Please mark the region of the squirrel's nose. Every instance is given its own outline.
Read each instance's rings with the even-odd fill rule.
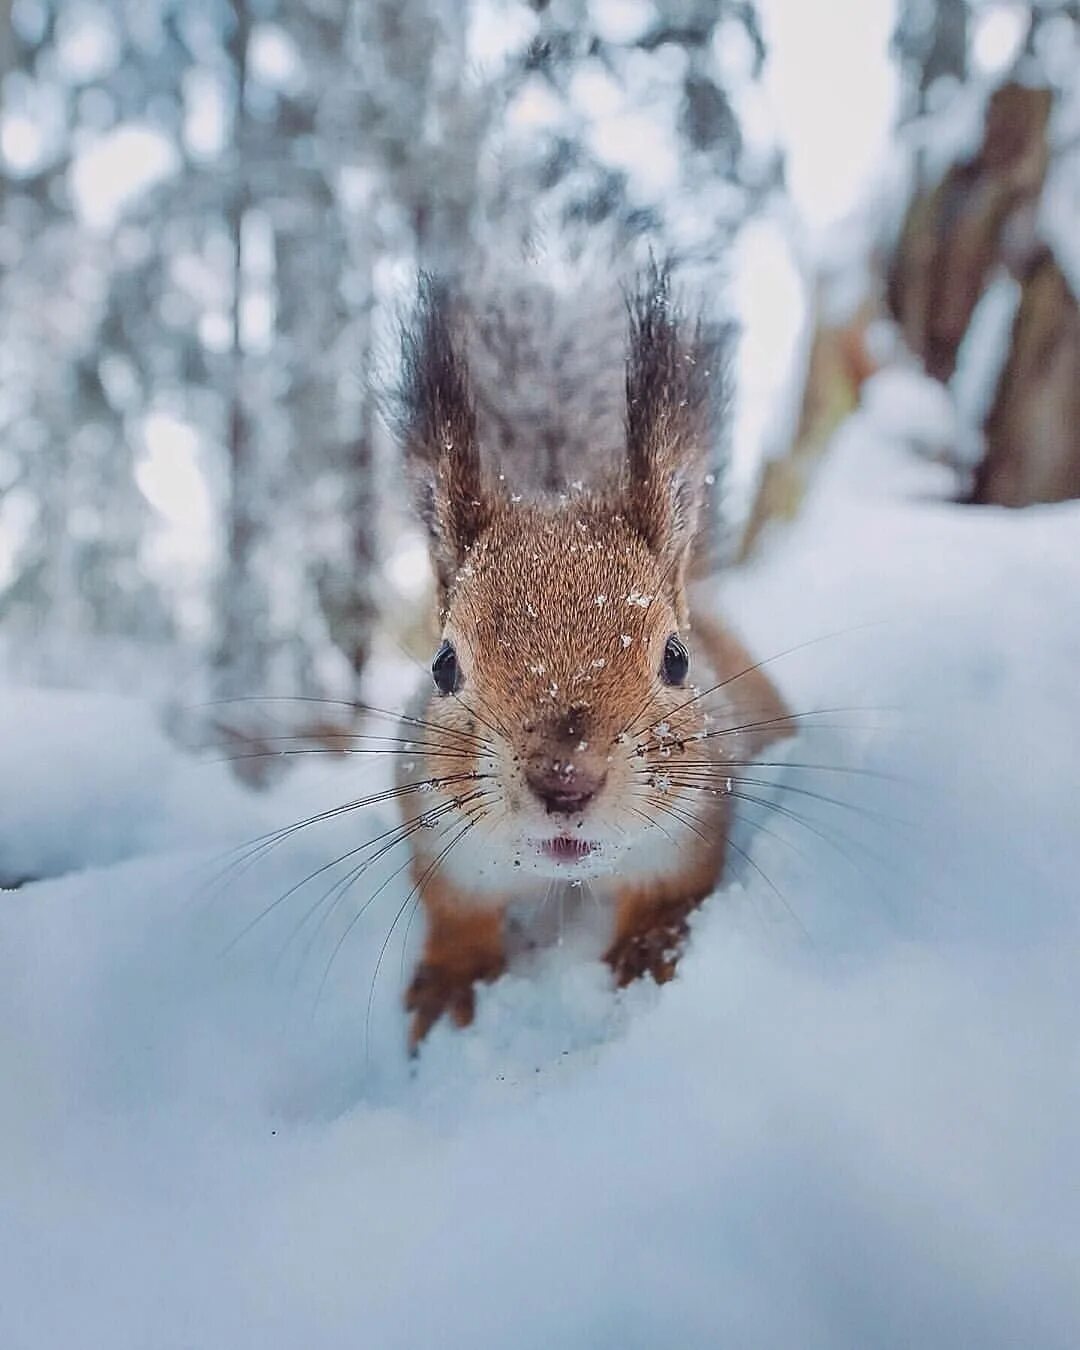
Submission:
[[[526,766],[525,776],[530,789],[544,804],[550,814],[574,814],[582,811],[603,785],[606,774],[573,763],[548,760],[532,761]]]

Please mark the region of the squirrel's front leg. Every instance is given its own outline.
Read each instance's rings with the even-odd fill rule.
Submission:
[[[660,985],[674,976],[689,929],[689,916],[709,894],[711,886],[692,888],[681,894],[673,888],[625,890],[618,896],[614,936],[604,958],[611,969],[618,987],[623,987],[648,974]]]
[[[416,968],[405,999],[406,1010],[412,1014],[409,1039],[410,1050],[414,1053],[432,1026],[446,1012],[459,1028],[471,1024],[475,1011],[475,983],[494,981],[505,970],[504,906],[480,906],[441,885],[423,895],[428,924],[423,954]]]

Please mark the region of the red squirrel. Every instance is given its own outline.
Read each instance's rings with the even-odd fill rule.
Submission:
[[[495,980],[506,969],[508,914],[544,902],[554,888],[587,887],[608,918],[605,958],[618,987],[647,974],[660,984],[672,978],[688,931],[688,917],[721,881],[732,814],[731,774],[790,728],[780,696],[731,631],[688,610],[690,561],[702,524],[719,371],[699,327],[690,327],[674,300],[669,272],[653,265],[630,297],[618,359],[624,375],[621,415],[591,439],[585,431],[563,457],[574,465],[571,479],[558,466],[571,434],[544,435],[536,416],[519,425],[498,407],[499,328],[483,324],[447,287],[424,277],[404,340],[400,435],[406,465],[429,539],[441,636],[430,680],[403,729],[418,753],[401,771],[402,784],[427,780],[427,828],[412,832],[412,877],[427,918],[423,951],[405,996],[413,1050],[444,1013],[460,1028],[473,1021],[476,984]],[[557,379],[530,389],[531,407],[564,412]],[[518,381],[552,375],[517,359]],[[479,346],[486,387],[474,375],[473,346]]]

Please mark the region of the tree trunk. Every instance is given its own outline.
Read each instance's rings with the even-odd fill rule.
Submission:
[[[952,378],[974,311],[994,272],[1006,268],[1021,284],[1021,299],[993,406],[984,426],[986,449],[968,500],[975,503],[1019,506],[1080,496],[1080,320],[1077,299],[1056,259],[1037,234],[1037,214],[1050,160],[1048,130],[1054,97],[1051,89],[1008,82],[993,94],[988,106],[982,142],[974,158],[951,167],[937,187],[915,195],[889,275],[889,303],[911,350],[921,358],[928,374],[946,383]]]
[[[1047,129],[1052,103],[1051,90],[1009,83],[994,92],[988,107],[982,144],[973,159],[951,167],[937,188],[917,194],[910,206],[888,280],[888,301],[911,350],[923,359],[928,374],[944,382],[954,374],[958,349],[992,271],[1006,258],[1005,231],[1022,207],[1035,205],[1042,188],[1048,163]]]
[[[228,457],[228,491],[225,528],[225,556],[219,596],[218,645],[214,659],[219,697],[245,696],[263,692],[265,666],[263,605],[258,604],[254,563],[258,530],[254,440],[245,395],[245,361],[242,322],[244,291],[243,227],[250,203],[245,152],[248,148],[246,97],[248,48],[252,22],[246,0],[232,0],[233,27],[228,46],[235,81],[233,179],[225,214],[233,252],[232,339],[227,391],[226,446]]]
[[[987,451],[976,477],[971,499],[974,503],[1018,506],[1080,497],[1080,309],[1063,272],[1048,249],[1038,257],[1023,280],[1020,305],[1013,326],[1010,352],[985,429]]]

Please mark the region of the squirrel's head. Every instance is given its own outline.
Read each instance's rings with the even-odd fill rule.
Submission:
[[[682,332],[665,273],[654,268],[629,308],[624,456],[621,469],[607,481],[550,498],[520,498],[484,475],[466,359],[448,297],[430,280],[422,280],[415,324],[406,334],[403,439],[422,517],[428,528],[438,594],[441,641],[432,664],[425,770],[444,777],[472,767],[484,776],[480,794],[501,852],[512,851],[514,865],[550,874],[569,869],[585,875],[609,869],[622,853],[621,841],[640,833],[640,814],[666,756],[697,760],[705,714],[689,682],[692,643],[687,631],[686,576],[704,495],[712,379],[700,342]]]

